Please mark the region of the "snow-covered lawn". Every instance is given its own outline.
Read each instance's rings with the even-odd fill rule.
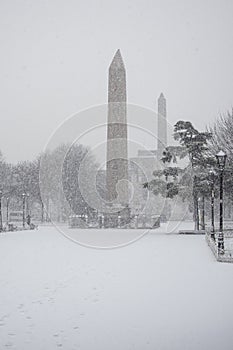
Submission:
[[[188,350],[233,349],[233,264],[217,263],[206,243],[204,236],[165,234],[167,228],[163,225],[161,229],[153,231],[134,243],[118,249],[91,249],[78,245],[67,239],[52,227],[44,227],[34,231],[8,233],[0,236],[0,349],[35,350],[50,350],[61,348],[68,350],[118,350],[139,349]],[[122,230],[122,234],[130,237],[136,233]],[[101,234],[101,231],[92,230],[92,234]],[[104,230],[104,235],[112,230]]]

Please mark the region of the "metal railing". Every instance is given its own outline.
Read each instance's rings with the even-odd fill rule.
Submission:
[[[207,243],[212,251],[217,261],[222,262],[224,262],[233,263],[233,229],[228,229],[224,230],[223,235],[224,245],[224,249],[219,249],[219,239],[221,239],[219,232],[214,232],[214,234],[212,233],[210,229],[206,228],[206,239]]]

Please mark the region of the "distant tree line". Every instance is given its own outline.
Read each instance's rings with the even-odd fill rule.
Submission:
[[[78,177],[79,167],[84,157],[89,153],[87,174],[98,170],[98,164],[87,148],[79,144],[71,145],[62,144],[53,150],[42,153],[32,161],[23,161],[13,164],[6,162],[1,152],[0,155],[0,189],[2,192],[2,204],[3,212],[7,205],[9,210],[22,210],[22,206],[23,196],[25,196],[27,208],[36,219],[42,221],[49,221],[51,216],[53,220],[60,221],[65,221],[71,212],[77,214],[86,214],[91,215],[93,211],[88,202],[86,203],[80,191]],[[61,157],[64,157],[61,176],[62,182],[61,186],[58,185],[60,168],[58,168],[61,163]],[[41,175],[40,170],[42,160],[47,168]],[[43,199],[41,192],[41,181],[43,181]],[[102,191],[103,185],[99,182],[100,192]],[[88,187],[88,175],[86,184]],[[61,189],[64,194],[61,195]]]

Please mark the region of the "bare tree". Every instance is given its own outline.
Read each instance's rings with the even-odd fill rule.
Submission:
[[[228,112],[219,116],[219,117],[213,126],[209,127],[209,131],[212,135],[212,137],[210,141],[210,148],[212,153],[215,154],[221,149],[225,151],[228,155],[228,156],[231,162],[233,158],[233,108],[232,111],[228,111]]]

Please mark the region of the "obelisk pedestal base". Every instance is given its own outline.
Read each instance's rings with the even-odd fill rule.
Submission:
[[[130,208],[128,207],[123,208],[119,210],[119,207],[116,207],[116,211],[114,211],[114,206],[113,209],[112,207],[113,211],[112,213],[105,213],[104,216],[104,228],[124,228],[130,224],[131,217],[130,214]]]

